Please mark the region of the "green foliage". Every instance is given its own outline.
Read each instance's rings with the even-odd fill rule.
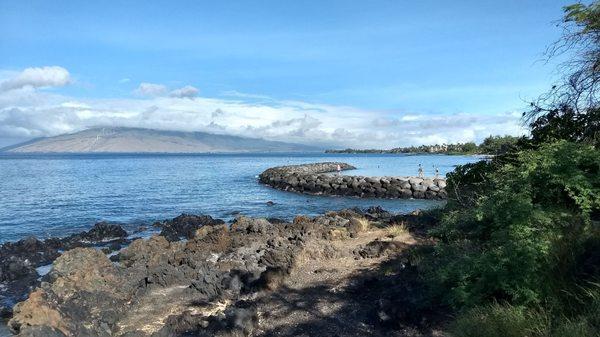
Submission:
[[[513,149],[517,142],[520,138],[518,137],[510,136],[490,136],[484,139],[482,143],[479,145],[478,150],[480,153],[500,155],[500,154],[504,154]]]
[[[564,21],[568,23],[573,23],[581,27],[580,33],[584,33],[596,30],[600,30],[600,3],[595,2],[589,5],[585,5],[581,3],[572,4],[563,8],[565,13]]]
[[[600,245],[593,244],[598,236],[597,219],[600,208],[600,153],[591,146],[560,141],[556,143],[543,145],[539,149],[520,151],[512,160],[472,165],[466,169],[459,168],[450,176],[449,187],[468,186],[468,200],[458,196],[465,188],[457,188],[453,198],[446,208],[439,227],[431,233],[440,241],[421,265],[424,277],[432,290],[432,295],[458,310],[495,301],[507,301],[516,305],[535,305],[546,302],[558,293],[565,292],[565,284],[573,284],[577,268],[574,263],[600,249]],[[592,280],[600,275],[592,269],[577,284]]]
[[[563,32],[561,39],[551,46],[547,52],[550,57],[560,54],[564,54],[569,57],[560,67],[563,76],[548,92],[539,97],[537,101],[531,103],[532,109],[524,114],[530,123],[533,133],[539,128],[542,132],[537,137],[534,133],[534,138],[550,138],[577,141],[583,140],[598,145],[600,120],[598,110],[600,103],[600,1],[595,1],[588,5],[580,3],[564,7]]]
[[[475,153],[479,150],[478,149],[477,145],[473,142],[468,142],[462,145],[462,152],[469,153]]]
[[[563,317],[556,317],[542,308],[529,308],[520,306],[494,304],[476,307],[460,315],[453,323],[450,329],[452,336],[457,337],[564,337],[599,337],[599,326],[594,323],[593,313],[589,311],[575,319],[570,319]]]
[[[596,146],[600,146],[600,109],[590,109],[583,113],[579,113],[572,108],[567,106],[562,106],[555,109],[551,109],[531,122],[531,138],[532,142],[538,144],[560,140],[566,140],[576,142],[585,142]]]
[[[453,323],[451,327],[451,332],[453,336],[458,337],[525,337],[550,336],[547,332],[548,318],[542,313],[527,310],[524,306],[504,306],[497,304],[486,306],[476,307],[459,316]]]
[[[479,146],[479,151],[498,154],[492,160],[459,167],[447,177],[449,199],[438,226],[431,233],[437,240],[436,244],[416,251],[413,257],[432,302],[443,303],[459,314],[451,326],[452,335],[459,337],[483,336],[490,337],[553,337],[564,336],[585,337],[600,336],[600,150],[600,32],[600,0],[588,5],[578,4],[565,7],[563,38],[549,50],[551,54],[569,51],[571,57],[561,70],[566,71],[563,83],[555,85],[550,92],[532,104],[532,110],[524,114],[531,128],[531,137],[518,139],[490,137]]]

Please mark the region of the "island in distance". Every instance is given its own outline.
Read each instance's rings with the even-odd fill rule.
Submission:
[[[112,127],[91,128],[80,132],[50,137],[40,138],[1,149],[0,152],[21,153],[201,153],[288,152],[315,152],[323,150],[311,146],[253,138],[197,132],[168,131],[138,128]]]

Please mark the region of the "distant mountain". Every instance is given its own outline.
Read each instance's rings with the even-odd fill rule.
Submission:
[[[113,127],[115,128],[95,128],[75,133],[31,140],[27,142],[0,149],[0,152],[25,153],[222,153],[245,152],[313,152],[320,151],[319,148],[303,145],[252,138],[196,132],[165,131],[159,130],[136,128]]]

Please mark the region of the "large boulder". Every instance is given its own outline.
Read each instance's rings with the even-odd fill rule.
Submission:
[[[27,268],[34,268],[40,265],[48,264],[60,255],[58,249],[47,243],[39,240],[32,236],[15,242],[10,242],[3,244],[0,248],[0,282],[14,280],[28,273],[22,272]]]
[[[421,199],[425,198],[425,193],[424,191],[416,190],[414,190],[412,196],[413,194],[413,198],[417,199]]]
[[[28,300],[15,305],[13,318],[9,322],[10,329],[14,332],[26,331],[33,326],[48,326],[52,331],[57,330],[66,335],[95,336],[110,336],[110,326],[114,324],[117,318],[111,311],[103,310],[98,312],[97,308],[118,308],[124,305],[126,298],[123,291],[123,282],[117,274],[114,266],[104,254],[97,249],[89,248],[76,248],[65,253],[54,262],[52,271],[49,273],[51,284],[43,284],[41,288],[31,293]],[[80,319],[94,323],[80,325]],[[59,307],[60,303],[65,303],[65,307]],[[83,307],[80,302],[86,303]]]
[[[90,291],[104,291],[111,293],[115,291],[113,287],[118,280],[114,277],[115,267],[106,255],[97,249],[91,248],[76,248],[66,252],[55,261],[49,274],[50,279],[55,281],[60,280],[59,285],[55,288],[58,292],[63,293],[70,291],[76,291],[84,289]]]
[[[424,180],[422,178],[412,177],[410,179],[409,177],[409,182],[412,186],[422,184],[420,183]]]
[[[15,242],[9,242],[0,246],[0,281],[3,285],[0,289],[0,316],[10,316],[13,303],[23,300],[30,291],[40,283],[36,268],[50,264],[65,251],[77,247],[87,247],[96,245],[100,243],[104,244],[108,242],[112,243],[106,250],[111,251],[119,248],[122,243],[128,242],[126,231],[118,225],[101,222],[88,231],[75,234],[62,238],[51,238],[41,241],[32,236]]]
[[[82,239],[92,242],[97,242],[108,241],[121,238],[127,237],[127,233],[121,226],[114,224],[110,224],[106,222],[101,222],[95,224],[92,229],[87,232],[81,234]]]
[[[134,241],[127,247],[121,250],[115,259],[126,266],[130,266],[138,262],[148,265],[153,258],[161,255],[170,250],[171,244],[164,236],[153,236],[147,240],[143,239],[139,239]]]
[[[197,215],[181,214],[181,215],[171,220],[162,223],[162,229],[160,235],[165,237],[169,242],[178,241],[182,239],[192,239],[197,229],[203,226],[219,225],[224,224],[224,221],[220,219],[215,219],[207,215]]]
[[[404,199],[407,199],[412,198],[412,190],[410,188],[406,189],[403,188],[400,192],[400,197]]]
[[[402,189],[409,189],[409,190],[411,189],[411,185],[409,181],[403,180],[399,182],[399,184]]]
[[[414,192],[423,192],[427,191],[427,186],[426,186],[419,184],[417,185],[413,185],[412,188]]]
[[[232,230],[243,231],[249,233],[253,233],[266,234],[269,229],[274,226],[266,219],[262,218],[252,218],[244,216],[238,216],[232,225]]]
[[[421,183],[421,185],[426,187],[428,188],[435,185],[434,181],[431,179],[424,179]]]
[[[441,189],[443,189],[445,188],[447,184],[446,185],[446,180],[444,179],[435,179],[434,181],[437,186]]]
[[[46,336],[38,334],[41,332],[49,332],[48,336],[54,335],[59,336],[69,335],[69,330],[65,321],[65,317],[55,308],[49,305],[46,293],[39,289],[30,294],[28,300],[17,304],[14,309],[14,316],[8,323],[9,329],[15,334],[20,334],[26,336]]]

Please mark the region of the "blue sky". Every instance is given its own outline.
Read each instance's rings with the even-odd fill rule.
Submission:
[[[543,52],[548,45],[559,38],[561,30],[555,26],[562,15],[562,7],[573,2],[556,0],[466,1],[398,1],[79,1],[0,1],[0,81],[10,81],[28,68],[59,67],[66,71],[68,79],[57,84],[22,86],[0,94],[0,122],[4,122],[0,145],[36,136],[47,136],[88,127],[93,123],[209,131],[330,145],[387,146],[434,142],[478,140],[490,133],[523,133],[515,120],[527,101],[542,93],[556,80],[556,60],[546,63]],[[410,122],[419,119],[412,128],[423,127],[425,121],[436,121],[451,128],[411,134]],[[198,94],[174,98],[173,90],[187,86],[197,88]],[[147,95],[140,91],[140,83],[159,85],[159,90]],[[139,117],[151,107],[159,117]],[[177,115],[182,111],[196,113],[195,118]],[[223,121],[216,119],[215,110],[221,108]],[[241,111],[250,107],[255,116]],[[367,136],[377,126],[375,138]],[[368,127],[360,128],[361,118]],[[284,123],[290,127],[275,130]],[[401,124],[405,129],[393,132]],[[171,106],[181,104],[176,112]]]

